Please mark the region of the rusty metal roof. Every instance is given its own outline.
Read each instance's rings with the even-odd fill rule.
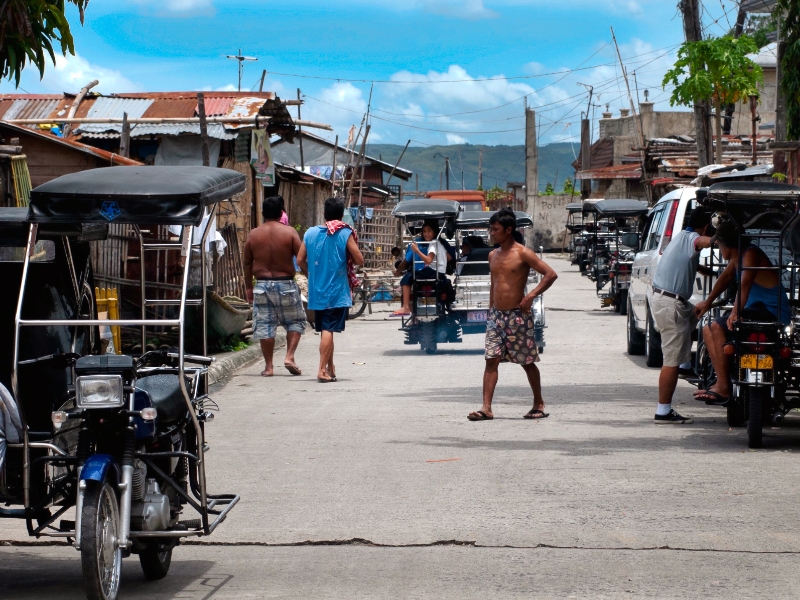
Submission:
[[[137,166],[144,164],[136,160],[123,157],[118,154],[99,149],[73,140],[63,138],[32,128],[20,126],[5,122],[0,122],[0,127],[6,129],[18,132],[24,135],[33,135],[57,145],[65,146],[70,148],[108,161],[109,165]]]
[[[206,116],[220,116],[227,115],[230,108],[235,99],[232,97],[228,96],[226,97],[204,97],[204,104]],[[195,101],[194,108],[195,112],[199,114],[198,104]]]
[[[641,166],[627,164],[611,166],[584,171],[578,171],[574,179],[580,180],[589,179],[593,180],[612,179],[640,179],[642,175]]]
[[[168,118],[183,117],[190,118],[195,116],[196,99],[188,98],[182,98],[180,99],[155,99],[145,111],[142,116],[146,118]]]

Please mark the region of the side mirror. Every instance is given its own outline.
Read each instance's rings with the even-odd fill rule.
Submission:
[[[639,234],[634,232],[629,232],[625,233],[621,236],[621,241],[622,245],[639,250]]]

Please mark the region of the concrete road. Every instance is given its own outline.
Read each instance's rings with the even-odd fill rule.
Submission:
[[[521,419],[532,403],[522,368],[502,364],[493,422],[467,422],[466,413],[480,407],[483,337],[469,335],[461,345],[442,345],[435,357],[403,344],[397,323],[382,312],[351,322],[337,340],[337,384],[320,384],[315,380],[318,338],[310,333],[301,343],[298,360],[306,375],[293,378],[285,371],[268,380],[259,377],[261,364],[241,371],[214,395],[223,409],[209,429],[208,478],[215,492],[240,492],[243,501],[210,539],[175,549],[171,573],[161,584],[144,582],[134,557],[124,566],[123,597],[178,598],[466,597],[687,598],[796,598],[800,526],[794,515],[800,477],[800,419],[788,418],[783,428],[766,430],[764,450],[747,451],[744,431],[727,427],[723,410],[692,401],[690,385],[681,383],[675,396],[681,412],[696,417],[693,426],[653,426],[658,371],[645,368],[642,358],[625,355],[625,319],[600,307],[593,285],[564,260],[549,258],[561,276],[547,296],[547,345],[540,364],[549,419],[537,423]],[[79,558],[72,548],[11,546],[0,549],[0,598],[81,598]],[[0,522],[0,540],[26,540],[19,526]]]

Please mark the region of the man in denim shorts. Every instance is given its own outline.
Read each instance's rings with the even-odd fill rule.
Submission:
[[[243,253],[247,300],[253,304],[254,339],[259,340],[266,365],[261,375],[267,377],[273,376],[273,357],[277,327],[282,325],[287,333],[287,348],[284,366],[293,375],[301,375],[302,372],[295,362],[295,352],[306,327],[306,316],[298,287],[295,281],[295,260],[301,244],[299,236],[295,229],[280,222],[284,206],[283,197],[276,196],[264,199],[262,211],[264,223],[249,233]],[[257,281],[253,287],[253,278]]]

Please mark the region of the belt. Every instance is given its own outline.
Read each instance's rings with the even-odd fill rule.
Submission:
[[[687,300],[677,294],[663,290],[657,287],[653,287],[653,292],[660,294],[667,297],[676,299],[684,303],[687,303]]]
[[[257,282],[280,281],[287,281],[294,280],[296,276],[290,275],[285,276],[270,277],[260,278],[255,279]]]

